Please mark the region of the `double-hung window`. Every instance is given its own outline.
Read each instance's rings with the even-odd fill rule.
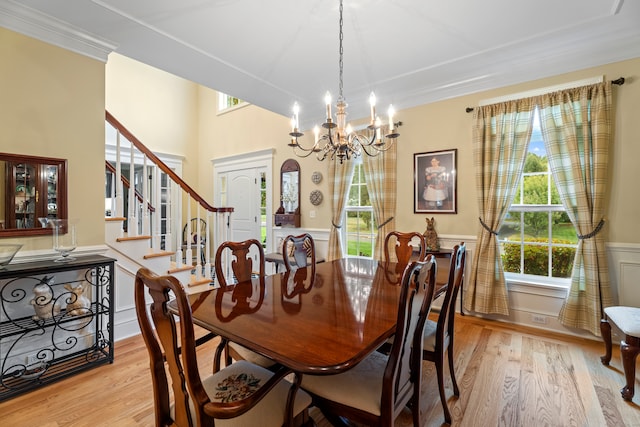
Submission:
[[[563,207],[548,163],[546,151],[536,109],[532,134],[519,187],[499,233],[503,266],[508,279],[561,284],[571,277],[573,262],[578,240],[575,229]]]
[[[377,229],[370,200],[361,156],[350,160],[356,162],[355,168],[349,191],[348,199],[346,204],[343,225],[343,241],[345,246],[343,253],[349,257],[360,257],[373,258],[375,240]]]

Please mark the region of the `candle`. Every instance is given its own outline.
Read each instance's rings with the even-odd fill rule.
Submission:
[[[296,131],[296,127],[295,116],[292,116],[291,121],[292,132],[295,132]]]
[[[328,123],[331,119],[331,96],[330,92],[327,91],[325,95],[326,110],[327,116],[327,121]]]
[[[299,127],[299,106],[297,102],[295,102],[294,105],[293,109],[295,122],[295,129],[298,129]]]
[[[314,136],[315,134],[314,143],[315,145],[318,142],[319,138],[319,133],[320,131],[318,126],[316,125],[314,128]]]
[[[390,105],[388,110],[389,120],[389,130],[391,133],[394,129],[394,125],[393,120],[394,110],[392,105]]]
[[[374,93],[372,91],[369,98],[369,99],[371,110],[371,123],[374,123],[375,119],[375,110],[376,98]]]

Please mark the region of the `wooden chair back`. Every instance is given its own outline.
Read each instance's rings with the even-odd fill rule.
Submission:
[[[289,235],[283,240],[282,247],[283,260],[286,271],[290,271],[292,268],[291,263],[291,256],[295,262],[297,268],[301,268],[306,267],[310,258],[310,265],[315,267],[316,261],[315,243],[313,238],[308,232],[297,236]],[[290,252],[290,248],[292,248],[292,252]]]
[[[236,282],[250,281],[252,275],[256,274],[261,277],[265,276],[265,257],[263,248],[260,242],[254,238],[249,240],[238,242],[227,241],[222,243],[217,249],[215,259],[215,268],[216,278],[219,284],[224,287],[234,284],[231,278],[227,277],[224,270],[225,260],[229,254],[236,258],[231,261],[231,268]],[[254,261],[249,253],[254,247],[258,255],[258,266],[254,266]]]
[[[385,261],[390,262],[396,261],[398,264],[406,266],[410,263],[414,252],[414,247],[410,242],[415,238],[419,240],[419,251],[417,259],[419,261],[424,261],[426,256],[426,243],[425,238],[420,232],[409,232],[391,231],[386,235],[384,245],[384,251]],[[395,254],[395,259],[391,256]],[[393,252],[390,251],[393,247]]]
[[[426,319],[430,311],[435,288],[436,268],[435,258],[431,256],[425,261],[413,262],[406,268],[402,278],[401,292],[396,329],[393,342],[384,375],[381,402],[381,425],[393,425],[395,419],[410,401],[415,419],[420,412],[420,381],[422,377],[422,354],[423,342],[422,338]]]
[[[214,419],[230,419],[244,414],[264,398],[291,370],[282,369],[262,383],[260,387],[248,396],[231,402],[220,400],[212,401],[203,384],[197,365],[196,346],[191,308],[182,284],[174,276],[157,276],[144,267],[137,272],[134,286],[135,308],[142,335],[149,353],[154,396],[155,426],[214,426]],[[167,308],[170,293],[174,294],[180,321],[176,322],[175,316]],[[152,300],[148,315],[145,297],[145,287]],[[287,415],[292,413],[293,399],[291,395],[287,404]],[[171,409],[169,386],[172,391],[174,405]],[[167,370],[171,379],[170,384],[167,375]],[[224,377],[225,368],[220,374]],[[227,381],[223,377],[218,381]]]
[[[436,341],[440,340],[444,344],[448,337],[453,335],[455,312],[455,304],[459,290],[463,283],[466,257],[466,250],[465,243],[463,242],[459,245],[455,245],[452,250],[448,282],[448,287],[442,305],[441,311],[439,315],[436,336]]]

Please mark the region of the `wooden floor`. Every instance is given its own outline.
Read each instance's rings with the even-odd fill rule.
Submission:
[[[603,352],[603,345],[599,342],[538,333],[534,330],[459,315],[456,320],[456,335],[455,364],[461,395],[459,399],[453,398],[450,382],[446,383],[454,426],[640,426],[640,387],[632,403],[623,401],[619,392],[624,380],[618,348],[614,352],[610,368],[602,366],[598,358]],[[153,426],[153,405],[146,349],[139,336],[116,343],[114,364],[100,367],[38,390],[0,403],[0,427],[119,426]],[[423,419],[426,426],[440,426],[444,422],[432,363],[424,362]],[[211,357],[215,343],[211,342],[199,349],[202,370],[210,370]],[[407,411],[396,420],[396,426],[410,426],[411,418]],[[312,408],[311,413],[319,427],[329,426],[316,409]]]

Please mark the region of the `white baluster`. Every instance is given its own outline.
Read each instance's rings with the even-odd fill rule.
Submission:
[[[183,194],[181,189],[176,183],[172,181],[172,185],[173,189],[172,194],[177,195],[175,198],[176,204],[176,217],[174,220],[174,227],[176,231],[176,239],[175,237],[176,245],[176,267],[179,268],[183,266],[182,235],[181,237],[182,224],[181,226],[182,216],[182,204]]]
[[[161,225],[163,218],[162,219],[161,192],[161,173],[160,169],[157,164],[154,169],[154,177],[152,181],[155,208],[154,223],[153,242],[153,246],[156,251],[160,251],[161,247]],[[167,250],[166,247],[166,242],[165,245],[165,250]]]
[[[192,242],[191,213],[191,195],[188,193],[186,193],[187,197],[187,211],[185,240],[186,240],[185,260],[185,264],[192,265],[193,263],[191,243]]]
[[[124,205],[123,200],[123,185],[122,181],[121,160],[121,136],[120,131],[117,131],[116,146],[116,209],[115,213],[118,218],[122,218],[124,215],[123,208]],[[120,228],[120,237],[122,237],[124,232],[122,225]]]
[[[128,236],[138,236],[138,224],[136,212],[135,185],[135,171],[134,148],[133,143],[130,143],[130,166],[129,181],[130,181],[128,205],[129,207],[129,213],[127,222],[128,226]]]
[[[142,217],[142,234],[148,237],[151,233],[150,226],[148,187],[149,183],[148,176],[148,168],[147,163],[148,159],[146,155],[144,155],[143,162],[142,181],[141,179],[142,189],[142,199],[143,197],[142,208],[143,212]]]

